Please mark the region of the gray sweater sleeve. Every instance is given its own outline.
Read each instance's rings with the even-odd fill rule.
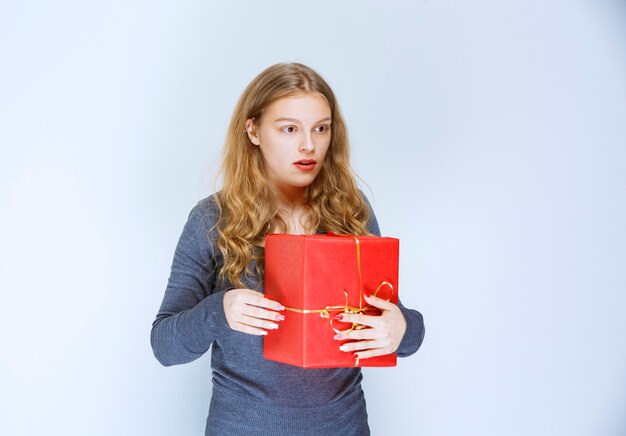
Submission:
[[[409,309],[402,305],[399,298],[398,305],[406,321],[406,330],[402,340],[396,352],[399,357],[406,357],[411,355],[419,349],[423,341],[425,332],[425,328],[422,314],[414,309]],[[380,229],[373,210],[371,206],[364,195],[363,196],[370,209],[370,219],[368,223],[368,231],[377,236],[381,236]]]
[[[175,252],[168,282],[160,309],[152,326],[151,335],[151,343],[154,354],[158,361],[165,366],[185,363],[195,360],[205,353],[213,342],[217,340],[228,328],[223,307],[223,297],[226,290],[214,293],[216,273],[213,244],[209,239],[209,231],[217,221],[217,208],[209,202],[201,201],[191,211],[178,242]]]

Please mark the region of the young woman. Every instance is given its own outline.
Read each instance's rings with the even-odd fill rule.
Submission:
[[[263,298],[264,237],[269,233],[313,234],[331,231],[338,234],[380,235],[378,224],[366,198],[357,187],[350,167],[347,130],[334,94],[326,82],[313,70],[301,64],[276,64],[260,73],[248,86],[238,101],[227,133],[222,164],[223,186],[221,191],[201,201],[192,209],[177,246],[164,299],[152,327],[151,342],[155,357],[165,366],[186,363],[198,358],[212,346],[213,392],[206,425],[206,435],[315,435],[324,434],[369,435],[365,400],[361,387],[361,368],[304,369],[264,359],[262,339],[269,329],[279,328],[286,315],[280,302]],[[351,339],[341,350],[359,359],[395,352],[401,357],[413,354],[421,344],[425,333],[421,313],[372,296],[366,302],[381,309],[382,315],[344,314],[342,321],[360,323],[370,328],[334,335],[336,339]]]

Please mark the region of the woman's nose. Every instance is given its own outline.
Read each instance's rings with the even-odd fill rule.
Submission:
[[[300,145],[300,151],[305,152],[311,152],[315,150],[315,145],[310,135],[305,135]]]

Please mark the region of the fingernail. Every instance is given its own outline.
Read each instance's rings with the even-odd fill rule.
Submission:
[[[342,335],[340,334],[336,334],[333,338],[336,340],[338,340],[342,339]]]
[[[277,310],[281,310],[281,311],[285,310],[285,307],[282,305],[281,304]]]
[[[334,316],[334,319],[339,320],[340,320],[344,317],[343,316],[342,314],[338,314]]]
[[[277,314],[276,317],[277,320],[281,321],[285,319],[285,316],[281,314]]]
[[[359,358],[358,354],[355,353],[354,355],[353,353],[351,357],[354,359],[358,359]]]
[[[339,347],[340,351],[347,351],[347,346],[345,345],[343,345]]]
[[[366,292],[364,292],[364,296],[367,298],[371,298],[371,294],[370,294]]]
[[[266,335],[269,333],[267,331],[263,330],[261,330],[261,335]]]
[[[275,329],[279,328],[278,327],[278,325],[273,323],[271,325],[270,323],[270,328]]]

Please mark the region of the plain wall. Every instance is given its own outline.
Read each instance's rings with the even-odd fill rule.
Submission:
[[[298,60],[318,70],[334,88],[351,132],[354,166],[373,205],[384,235],[401,238],[400,294],[404,304],[424,313],[427,334],[421,350],[392,369],[365,369],[365,391],[373,434],[444,436],[473,435],[622,435],[626,433],[626,247],[626,7],[619,1],[513,0],[505,1],[212,2],[96,1],[0,1],[0,433],[4,435],[203,435],[210,394],[210,355],[189,364],[164,369],[153,357],[149,341],[150,327],[162,299],[176,242],[192,206],[210,193],[227,124],[240,93],[254,76],[272,63]]]

